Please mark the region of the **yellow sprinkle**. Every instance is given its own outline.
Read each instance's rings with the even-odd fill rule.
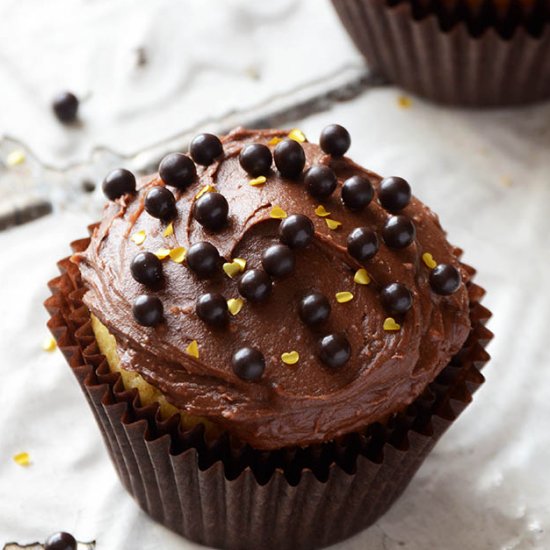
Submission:
[[[325,221],[330,230],[334,230],[338,229],[342,224],[341,222],[329,218],[325,218]]]
[[[271,211],[270,213],[270,217],[276,219],[283,219],[287,217],[287,213],[280,207],[278,206],[274,206]]]
[[[25,452],[21,452],[13,456],[13,458],[14,462],[20,466],[26,467],[30,465],[30,457],[29,453]]]
[[[196,340],[193,340],[187,347],[185,351],[188,355],[197,359],[199,358],[199,353],[198,344]]]
[[[265,176],[260,176],[258,177],[253,179],[249,181],[249,185],[252,186],[260,186],[266,183],[267,180]]]
[[[55,339],[52,337],[47,337],[49,338],[45,338],[42,344],[42,349],[47,352],[51,352],[55,350],[57,346]]]
[[[146,231],[142,230],[132,234],[131,239],[135,244],[140,245],[146,240]]]
[[[212,192],[216,191],[216,190],[215,186],[208,184],[209,185],[205,185],[195,196],[195,199],[198,199],[204,195],[205,193]]]
[[[169,251],[169,255],[173,262],[181,264],[185,259],[187,250],[183,247],[177,247]]]
[[[368,285],[371,281],[371,279],[368,273],[365,268],[361,268],[356,271],[356,272],[354,276],[354,282],[358,284],[364,285]]]
[[[154,254],[161,260],[162,260],[166,258],[170,255],[171,251],[170,249],[164,248],[159,248]]]
[[[387,317],[384,321],[383,327],[385,331],[396,331],[400,330],[401,326],[391,317]]]
[[[306,141],[307,139],[305,135],[300,129],[296,128],[294,128],[289,132],[288,137],[289,138],[297,142],[302,143]]]
[[[409,96],[400,95],[397,99],[398,106],[403,109],[407,109],[411,107],[412,105],[412,100]]]
[[[13,167],[21,164],[25,162],[26,156],[25,158],[25,153],[21,150],[15,150],[8,154],[8,155],[6,159],[6,164],[11,167]]]
[[[240,267],[243,272],[246,267],[247,263],[246,259],[242,258],[234,258],[233,263],[235,263],[240,266]]]
[[[354,297],[352,293],[348,291],[344,291],[340,292],[336,292],[335,296],[338,303],[345,303],[351,301]]]
[[[282,362],[288,365],[292,365],[296,364],[299,360],[299,353],[296,351],[290,351],[292,352],[288,352],[282,353],[281,358]]]
[[[437,266],[437,264],[433,257],[431,253],[425,252],[426,253],[422,254],[422,259],[425,264],[428,268],[433,269]]]
[[[268,145],[276,145],[281,142],[283,138],[279,137],[273,137],[268,141]]]
[[[174,232],[173,223],[171,222],[165,229],[163,233],[163,236],[166,237],[172,236]]]
[[[240,312],[244,304],[244,301],[240,298],[232,299],[234,298],[227,300],[227,302],[228,308],[230,313],[235,316],[236,315]]]
[[[323,205],[320,205],[315,208],[315,214],[320,217],[326,217],[330,215],[330,212],[327,211]]]
[[[224,271],[228,277],[233,278],[237,275],[243,272],[246,265],[246,260],[242,259],[243,258],[239,258],[234,260],[231,262],[226,262],[222,265]]]

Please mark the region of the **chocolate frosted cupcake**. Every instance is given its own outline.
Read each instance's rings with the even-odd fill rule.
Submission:
[[[332,0],[337,12],[357,47],[366,58],[370,67],[393,82],[414,93],[442,103],[475,106],[511,105],[539,101],[550,97],[550,1],[543,0]]]
[[[190,539],[221,548],[316,548],[339,541],[374,522],[400,494],[438,438],[469,401],[483,379],[478,369],[489,359],[483,348],[492,335],[483,327],[490,314],[478,303],[484,292],[472,282],[473,270],[459,261],[459,251],[449,244],[436,216],[412,195],[408,182],[398,177],[382,178],[343,157],[351,143],[348,132],[334,124],[321,132],[320,146],[307,142],[301,132],[235,130],[221,140],[206,133],[193,139],[189,155],[171,154],[161,161],[158,174],[137,183],[132,174],[121,169],[107,176],[103,188],[110,201],[100,222],[91,228],[91,238],[73,242],[74,256],[59,263],[63,274],[50,283],[54,294],[46,304],[52,315],[50,326],[90,402],[118,472],[127,489],[150,515]]]

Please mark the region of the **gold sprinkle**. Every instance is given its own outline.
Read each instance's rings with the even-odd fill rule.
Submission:
[[[230,262],[225,262],[223,265],[223,269],[228,277],[233,278],[244,271],[246,264],[246,260],[241,258],[237,258]]]
[[[172,236],[174,232],[173,223],[174,222],[170,222],[168,226],[165,229],[163,233],[163,236],[166,237]]]
[[[338,303],[345,303],[351,301],[354,297],[352,293],[348,291],[344,291],[340,292],[336,292],[335,296]]]
[[[288,137],[289,138],[299,143],[303,143],[308,140],[307,139],[305,135],[300,129],[296,128],[294,128],[289,132]]]
[[[240,267],[243,272],[246,267],[247,263],[246,259],[242,258],[234,258],[233,263],[235,263],[240,266]]]
[[[338,229],[342,224],[341,222],[329,218],[325,218],[325,221],[330,230],[334,230]]]
[[[356,272],[354,276],[354,282],[358,284],[364,285],[368,285],[371,281],[371,279],[368,273],[365,268],[361,268],[356,271]]]
[[[244,301],[240,298],[232,299],[234,298],[227,300],[227,302],[228,308],[230,313],[235,316],[236,315],[240,312],[244,304]]]
[[[187,250],[183,247],[177,247],[169,251],[169,255],[172,260],[176,263],[181,264],[185,259]]]
[[[253,179],[249,181],[249,185],[252,186],[260,186],[266,183],[267,180],[265,176],[260,176],[258,177]]]
[[[274,206],[271,211],[270,213],[270,217],[276,219],[283,219],[287,217],[287,213],[280,207],[278,206]]]
[[[275,136],[268,141],[268,145],[276,145],[281,142],[283,138]]]
[[[217,191],[214,185],[207,184],[209,185],[205,185],[195,196],[195,199],[199,199],[201,197],[206,193]]]
[[[14,462],[20,466],[27,467],[31,464],[30,460],[30,456],[29,453],[25,452],[21,452],[13,456],[13,458]]]
[[[412,105],[412,99],[407,96],[402,95],[398,96],[397,101],[399,108],[406,109],[410,108]]]
[[[55,339],[52,337],[47,337],[49,338],[45,338],[42,344],[42,349],[47,352],[51,352],[55,350],[57,346]]]
[[[326,217],[330,215],[331,213],[327,211],[323,205],[320,205],[315,208],[315,214],[320,217]]]
[[[141,231],[136,232],[131,236],[131,240],[137,245],[141,245],[146,239],[146,232],[143,230],[139,230]]]
[[[25,162],[26,156],[25,158],[25,153],[21,150],[15,150],[8,154],[8,155],[6,159],[6,163],[9,167],[13,167],[21,164]]]
[[[161,260],[162,260],[166,258],[170,255],[171,251],[170,249],[164,248],[159,248],[154,254]]]
[[[383,327],[385,331],[396,331],[400,330],[401,326],[401,325],[396,322],[392,317],[387,317],[384,321]]]
[[[196,340],[193,340],[187,347],[185,351],[188,355],[197,359],[199,358],[199,353],[198,344]]]
[[[437,266],[437,264],[433,257],[431,253],[427,252],[426,252],[422,254],[422,259],[425,264],[428,268],[433,269]]]
[[[299,360],[299,353],[296,351],[292,351],[288,352],[282,353],[281,358],[282,362],[288,365],[292,365],[296,364]]]

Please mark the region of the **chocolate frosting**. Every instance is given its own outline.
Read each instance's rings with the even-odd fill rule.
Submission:
[[[273,449],[322,442],[358,430],[400,410],[416,399],[462,346],[470,330],[468,295],[464,284],[470,277],[457,259],[457,251],[448,242],[435,214],[414,197],[402,212],[414,221],[417,233],[415,242],[403,250],[392,250],[381,244],[379,252],[363,266],[347,254],[346,239],[353,228],[364,225],[379,232],[389,215],[375,199],[362,212],[351,212],[340,201],[340,186],[351,175],[365,175],[377,189],[381,177],[344,158],[333,159],[313,143],[302,143],[306,154],[306,169],[313,164],[329,165],[337,175],[339,188],[323,203],[331,218],[343,224],[333,231],[314,212],[319,203],[307,193],[302,182],[285,179],[273,168],[264,186],[249,186],[250,176],[239,166],[238,154],[246,143],[265,143],[273,150],[272,138],[286,136],[286,132],[236,129],[223,139],[224,156],[209,167],[198,167],[198,180],[185,191],[174,190],[178,212],[172,236],[163,237],[166,224],[148,215],[143,208],[145,193],[151,186],[164,184],[157,175],[141,180],[137,194],[109,203],[85,253],[74,256],[88,290],[84,299],[88,307],[115,335],[122,368],[135,371],[160,390],[173,405],[190,414],[207,418],[257,449]],[[199,241],[210,241],[228,262],[237,257],[247,259],[247,268],[261,268],[261,254],[268,246],[279,242],[277,232],[280,221],[269,217],[275,204],[290,214],[300,213],[310,217],[316,227],[313,244],[296,252],[296,269],[290,277],[275,281],[272,294],[264,304],[247,303],[226,327],[216,328],[203,323],[195,314],[196,297],[207,292],[219,292],[229,299],[238,297],[237,282],[223,273],[205,281],[184,265],[165,259],[163,288],[148,290],[130,275],[130,262],[139,251],[190,245]],[[212,184],[229,202],[229,225],[217,233],[207,231],[190,215],[196,193],[206,184]],[[384,331],[385,312],[379,300],[380,288],[395,281],[407,285],[413,296],[413,306],[400,321],[400,331]],[[420,257],[427,251],[440,263],[450,263],[460,270],[463,283],[452,296],[433,294],[428,281],[430,271]],[[329,298],[333,310],[328,320],[319,330],[303,325],[297,313],[298,300],[309,290],[317,290]],[[323,334],[343,331],[351,344],[351,359],[339,369],[329,369],[317,357],[317,342]],[[267,366],[260,381],[241,381],[230,368],[233,353],[245,344],[262,350]],[[132,302],[143,293],[157,295],[164,303],[165,321],[156,327],[139,326],[132,317]],[[368,286],[354,283],[354,272],[364,266],[373,280]],[[281,361],[282,352],[298,351],[299,363],[288,366]],[[355,297],[348,303],[337,303],[335,293],[350,290]],[[189,356],[185,350],[193,339],[199,344],[199,359]],[[147,239],[140,246],[129,237],[143,229]]]

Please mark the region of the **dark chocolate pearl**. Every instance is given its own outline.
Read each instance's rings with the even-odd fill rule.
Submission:
[[[186,189],[190,185],[196,180],[196,168],[194,162],[186,155],[178,153],[172,153],[165,156],[162,160],[159,167],[159,175],[166,185],[172,186],[182,190]]]
[[[306,158],[303,148],[298,142],[290,139],[284,139],[276,145],[274,152],[274,158],[276,166],[282,176],[291,179],[295,179],[299,177],[305,165]]]
[[[208,242],[199,242],[192,245],[188,250],[186,256],[186,260],[188,267],[198,275],[202,277],[211,277],[220,270],[220,256],[218,251],[215,246]]]
[[[265,369],[265,360],[263,354],[258,349],[250,347],[242,347],[233,354],[232,361],[232,366],[233,370],[238,377],[244,380],[255,381],[260,379]]]
[[[145,295],[140,295],[135,299],[133,306],[133,315],[135,320],[141,325],[151,327],[157,325],[163,321],[163,305],[161,301],[158,297]]]
[[[247,144],[242,150],[239,156],[239,161],[242,168],[249,174],[255,177],[268,175],[273,160],[271,151],[268,147],[262,144]]]
[[[126,194],[135,193],[136,189],[136,178],[131,172],[125,169],[115,169],[108,174],[103,181],[102,186],[102,190],[108,199],[113,201]]]
[[[331,312],[331,306],[329,300],[322,294],[318,292],[310,292],[301,299],[299,303],[298,312],[301,319],[306,325],[313,326],[318,325],[327,320]]]
[[[411,199],[411,188],[407,181],[399,177],[389,177],[383,179],[380,184],[378,191],[378,197],[381,205],[388,211],[397,211],[401,210],[407,206]]]
[[[366,227],[359,227],[352,230],[347,239],[347,249],[350,255],[357,260],[363,262],[373,257],[377,252],[379,248],[379,241],[375,232]]]
[[[163,275],[162,262],[156,255],[150,252],[140,252],[133,258],[131,265],[131,273],[134,279],[138,282],[148,286],[154,286],[162,280]]]
[[[251,302],[260,302],[266,300],[272,292],[272,282],[270,277],[264,271],[257,269],[252,269],[246,271],[240,278],[238,284],[238,291],[242,296]]]
[[[265,271],[270,275],[276,278],[284,277],[290,274],[294,270],[295,264],[295,259],[293,251],[288,246],[281,244],[275,244],[266,249],[262,255],[262,265]]]
[[[67,91],[64,91],[57,94],[54,98],[52,104],[53,111],[60,122],[65,123],[70,123],[76,120],[79,104],[78,98],[72,93]]]
[[[211,164],[219,157],[223,154],[223,146],[219,138],[212,134],[204,133],[196,136],[192,141],[190,147],[190,152],[191,156],[196,163],[202,165],[207,166]]]
[[[225,197],[219,193],[215,192],[210,192],[203,195],[194,203],[193,212],[194,218],[204,227],[212,231],[217,231],[223,228],[227,224],[229,206]]]
[[[412,295],[407,287],[400,283],[391,283],[383,288],[380,294],[380,298],[383,306],[388,313],[392,315],[400,315],[406,313],[412,306]]]
[[[346,207],[352,210],[360,210],[370,203],[374,195],[374,190],[370,181],[364,177],[356,175],[349,178],[343,184],[341,192],[342,199]]]
[[[429,279],[430,285],[434,292],[441,295],[450,295],[457,291],[461,283],[461,277],[459,271],[453,266],[449,264],[439,264],[431,271]]]
[[[175,218],[177,214],[176,203],[175,197],[171,191],[164,187],[156,186],[150,189],[147,194],[145,200],[144,207],[148,214],[163,221],[169,221]]]
[[[77,550],[77,542],[75,538],[70,534],[66,532],[59,532],[51,535],[47,538],[44,544],[44,550]]]
[[[337,186],[337,179],[335,174],[328,166],[318,165],[310,168],[305,175],[304,180],[308,193],[316,199],[321,200],[328,198],[333,193]]]
[[[404,248],[411,244],[414,240],[416,235],[415,227],[412,221],[408,217],[401,215],[390,216],[386,222],[383,229],[382,234],[383,239],[386,245],[391,248],[400,249]]]
[[[351,354],[351,349],[348,339],[341,333],[333,333],[325,336],[319,341],[319,356],[322,362],[327,366],[331,368],[338,368],[345,364],[348,360]]]
[[[332,124],[327,126],[322,130],[320,138],[320,146],[324,152],[334,157],[342,157],[347,151],[351,144],[351,140],[349,132],[343,127],[337,124]]]
[[[229,312],[226,299],[220,294],[216,293],[207,293],[202,295],[197,299],[196,312],[200,319],[209,324],[217,326],[221,326],[227,323],[229,319]]]
[[[312,241],[314,233],[314,225],[310,218],[301,214],[295,214],[289,216],[281,221],[279,228],[279,237],[282,243],[287,245],[292,248],[304,248]]]

